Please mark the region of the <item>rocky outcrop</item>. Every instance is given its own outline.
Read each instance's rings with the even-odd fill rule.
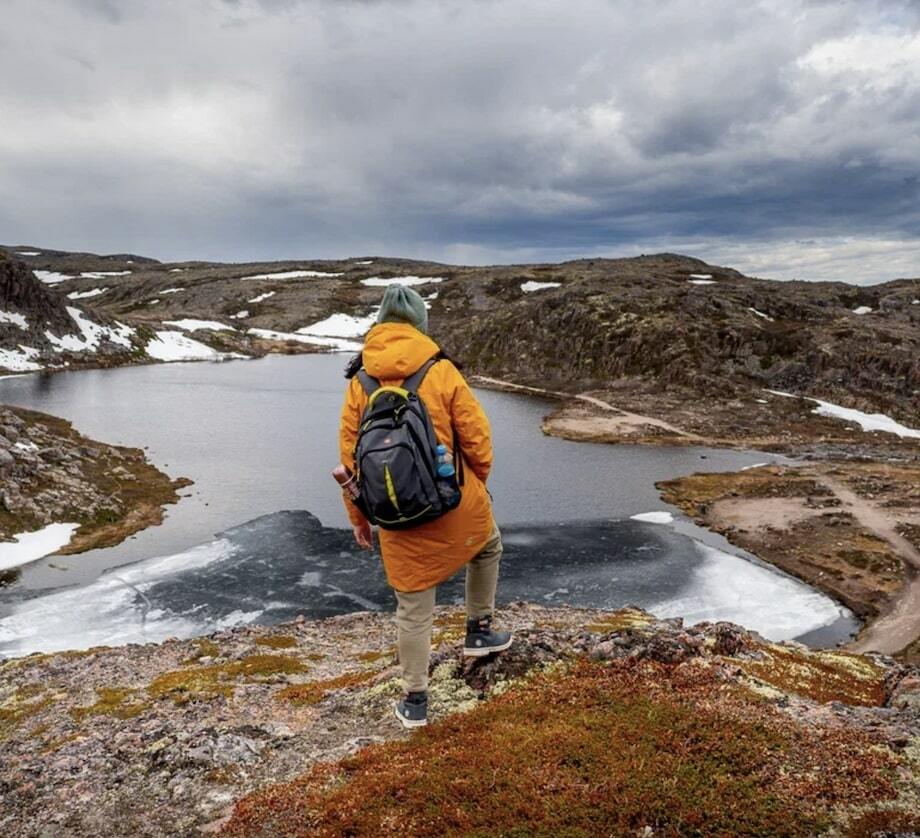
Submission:
[[[774,644],[729,623],[687,626],[633,609],[615,612],[517,605],[502,608],[501,621],[516,632],[515,646],[498,658],[471,660],[460,657],[464,616],[458,609],[441,609],[436,616],[430,692],[434,727],[423,737],[409,739],[392,716],[392,703],[400,691],[391,617],[368,613],[268,627],[240,627],[195,640],[29,656],[0,666],[0,785],[4,798],[0,831],[20,835],[184,835],[228,829],[231,834],[391,834],[386,824],[399,823],[402,835],[434,835],[398,811],[401,794],[381,793],[382,811],[363,788],[362,764],[381,782],[429,792],[445,781],[458,783],[449,794],[457,809],[437,807],[438,816],[485,805],[496,819],[512,800],[569,800],[567,766],[577,767],[583,783],[600,789],[619,771],[624,777],[616,792],[588,796],[597,816],[608,816],[605,801],[614,801],[618,810],[649,814],[641,789],[697,778],[650,824],[655,834],[675,834],[686,805],[718,834],[739,834],[737,793],[747,793],[752,817],[771,819],[779,809],[794,824],[839,824],[886,806],[902,818],[913,817],[917,782],[913,760],[920,730],[920,670],[880,657],[809,651],[796,643]],[[381,818],[377,830],[338,828],[338,818],[353,812]],[[466,799],[480,768],[503,792]],[[408,759],[428,779],[417,786],[389,773]],[[539,812],[528,805],[512,809],[520,827],[539,826]],[[353,781],[358,799],[337,797],[326,807],[323,789],[346,789]],[[467,763],[442,775],[428,765],[450,765],[454,757]],[[545,795],[526,797],[529,782],[536,782]],[[592,729],[600,735],[597,746],[583,738]],[[689,797],[709,788],[696,804]]]
[[[51,416],[21,409],[0,407],[0,542],[10,540],[20,533],[34,531],[52,523],[70,522],[80,526],[71,543],[63,552],[79,552],[93,547],[112,546],[138,530],[162,520],[162,505],[178,501],[177,489],[189,484],[187,480],[173,480],[150,464],[141,450],[114,446],[90,440],[76,432],[68,422]]]
[[[141,345],[135,329],[115,321],[105,314],[87,311],[82,305],[63,296],[52,288],[39,281],[27,265],[21,261],[9,258],[0,251],[0,371],[24,372],[68,366],[107,366],[136,360]]]

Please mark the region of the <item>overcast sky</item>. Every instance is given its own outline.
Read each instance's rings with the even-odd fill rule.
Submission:
[[[397,255],[461,263],[544,261],[667,250],[688,253],[759,275],[872,282],[920,273],[920,2],[827,0],[321,0],[0,0],[0,242],[105,252],[130,251],[165,259],[239,260]]]

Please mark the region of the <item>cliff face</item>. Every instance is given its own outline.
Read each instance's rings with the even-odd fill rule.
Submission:
[[[920,671],[883,658],[807,650],[797,644],[774,644],[729,623],[684,628],[678,620],[660,621],[638,610],[607,612],[514,604],[500,610],[501,623],[517,632],[514,646],[499,657],[471,660],[460,657],[464,615],[459,609],[440,609],[436,617],[430,693],[431,728],[410,737],[393,718],[391,705],[400,692],[391,617],[370,613],[270,627],[242,627],[187,641],[31,656],[0,665],[0,829],[6,835],[159,836],[224,831],[232,835],[369,835],[518,834],[561,835],[812,834],[830,829],[917,825],[916,759],[920,719]]]

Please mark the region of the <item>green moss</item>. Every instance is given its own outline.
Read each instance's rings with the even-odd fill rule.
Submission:
[[[221,653],[220,647],[213,641],[207,638],[199,638],[195,640],[197,648],[188,658],[184,659],[181,663],[186,664],[192,664],[204,657],[219,657]]]
[[[612,613],[593,623],[589,623],[585,627],[589,632],[603,634],[626,630],[627,629],[648,626],[655,620],[651,615],[636,609],[625,608]]]
[[[34,701],[23,700],[21,696],[15,695],[0,707],[0,742],[8,739],[19,727],[25,721],[34,716],[52,703],[52,698],[44,697]]]
[[[279,675],[304,673],[309,668],[296,657],[285,655],[255,654],[238,661],[184,669],[162,673],[147,688],[149,694],[155,698],[170,696],[180,705],[192,700],[208,700],[219,697],[229,697],[233,695],[236,680],[241,678],[247,682],[259,681]]]
[[[353,657],[365,663],[372,663],[377,662],[383,659],[393,659],[396,654],[396,646],[383,650],[378,650],[362,652]]]
[[[102,687],[96,689],[98,700],[90,706],[71,708],[70,713],[75,720],[81,721],[90,716],[106,715],[121,719],[133,718],[143,712],[148,706],[145,702],[134,700],[136,689],[114,687],[110,688]]]

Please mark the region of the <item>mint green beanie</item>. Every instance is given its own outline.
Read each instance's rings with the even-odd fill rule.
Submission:
[[[428,315],[424,300],[417,292],[410,288],[397,284],[392,284],[386,288],[377,317],[377,323],[396,322],[407,323],[413,326],[423,333],[427,333],[428,325]]]

